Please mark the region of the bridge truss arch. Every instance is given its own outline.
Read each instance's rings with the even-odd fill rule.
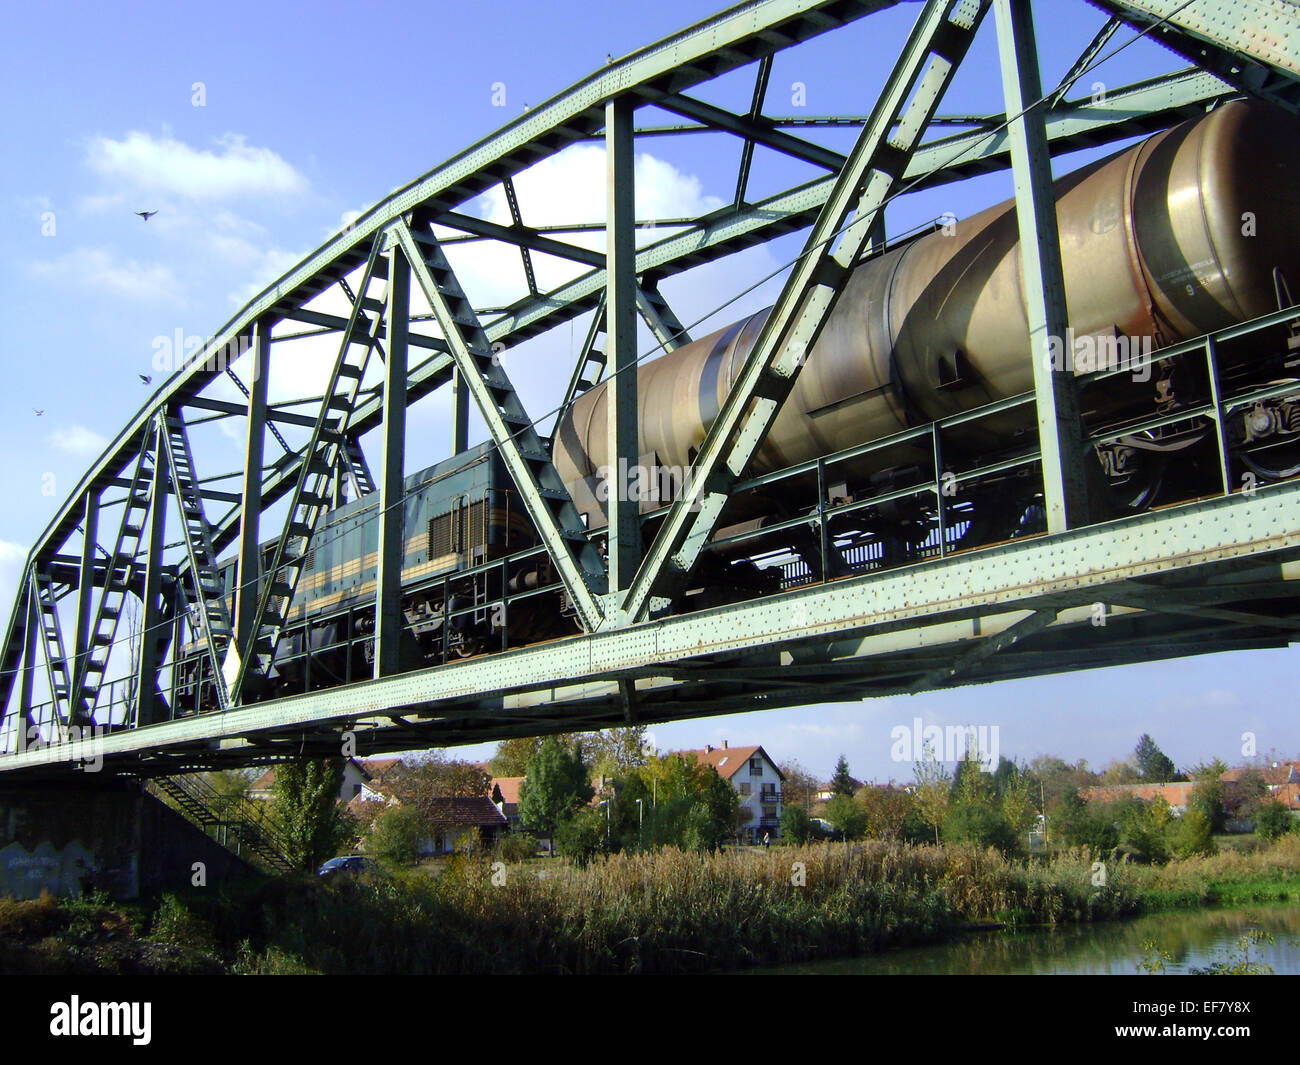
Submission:
[[[854,117],[777,115],[766,94],[774,57],[824,34],[851,32],[896,4],[885,0],[750,0],[606,66],[378,203],[250,302],[160,388],[85,474],[30,552],[0,650],[0,772],[59,773],[83,728],[99,729],[109,769],[151,775],[336,752],[346,731],[364,753],[889,694],[1215,650],[1285,646],[1300,624],[1294,605],[1300,555],[1300,483],[1287,479],[1243,492],[1224,461],[1222,491],[1169,508],[1101,522],[1082,473],[1087,437],[1072,375],[1035,364],[1033,391],[1004,402],[1033,412],[1038,441],[1014,463],[1039,471],[1044,533],[959,552],[945,539],[939,421],[908,430],[935,441],[933,476],[919,489],[940,501],[935,549],[905,565],[835,572],[826,549],[829,497],[821,459],[800,471],[819,480],[816,511],[799,518],[822,543],[819,571],[761,593],[702,605],[688,594],[703,557],[718,549],[729,502],[765,479],[751,464],[857,263],[891,245],[883,209],[900,196],[1004,169],[1014,175],[1031,335],[1063,334],[1067,321],[1057,245],[1051,199],[1050,157],[1161,131],[1241,96],[1300,110],[1300,14],[1280,0],[1094,0],[1110,20],[1058,87],[1041,86],[1027,0],[928,0],[876,98]],[[499,355],[526,340],[590,315],[562,408],[603,379],[610,455],[637,464],[637,317],[668,353],[692,340],[659,286],[668,278],[788,234],[807,232],[805,247],[694,456],[692,487],[646,520],[633,501],[609,498],[605,528],[596,536]],[[406,408],[441,389],[451,393],[451,455],[467,452],[471,410],[486,430],[543,566],[533,588],[501,586],[494,602],[444,603],[443,619],[504,611],[547,589],[574,629],[412,668],[402,646],[419,622],[404,606]],[[328,515],[349,500],[366,503],[374,576],[360,641],[368,669],[282,691],[271,678],[301,619],[294,602],[312,578]],[[638,219],[633,195],[636,146],[656,137],[728,136],[741,148],[733,200],[696,218]],[[606,146],[607,223],[530,226],[514,183],[528,168],[584,141]],[[1137,32],[1162,42],[1189,67],[1093,95],[1080,80],[1106,48]],[[997,34],[1006,106],[1000,114],[963,115],[945,95],[978,33]],[[458,247],[507,246],[520,264],[522,293],[505,307],[477,304],[455,267]],[[278,356],[307,337],[334,350],[308,395],[276,392]],[[1181,344],[1180,354],[1205,354],[1213,382],[1215,346],[1291,328],[1298,314],[1280,294],[1278,313]],[[749,110],[725,110],[700,95],[712,80],[752,70]],[[770,155],[808,168],[777,192],[754,196],[755,172]],[[236,470],[217,465],[196,441],[216,429],[242,442]],[[1260,399],[1214,393],[1197,414],[1221,426],[1234,408]],[[474,216],[465,205],[491,190],[509,206],[509,225]],[[851,152],[835,151],[816,140],[817,124],[855,131]],[[537,280],[543,259],[571,263],[573,277],[549,289]],[[844,504],[883,507],[883,496]]]

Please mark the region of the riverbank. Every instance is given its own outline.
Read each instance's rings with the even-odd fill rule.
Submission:
[[[1016,860],[970,846],[918,847],[878,842],[698,854],[675,851],[613,856],[583,869],[554,861],[511,866],[469,855],[452,859],[436,879],[422,873],[377,874],[331,885],[312,878],[275,880],[172,894],[152,905],[125,908],[92,902],[0,900],[0,966],[7,972],[448,973],[673,973],[778,965],[877,952],[886,948],[950,940],[972,925],[998,923],[1015,927],[1107,921],[1162,909],[1300,899],[1300,837],[1291,836],[1255,854],[1228,853],[1155,867],[1099,863],[1086,851],[1071,851],[1046,860]]]

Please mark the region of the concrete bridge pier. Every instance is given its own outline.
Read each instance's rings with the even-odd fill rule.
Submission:
[[[210,886],[254,872],[245,861],[217,843],[166,804],[146,792],[137,780],[107,776],[56,784],[46,782],[0,788],[0,895],[20,899],[36,898],[43,889],[56,896],[77,897],[99,888],[118,901],[132,900],[164,888],[178,888],[202,882]]]

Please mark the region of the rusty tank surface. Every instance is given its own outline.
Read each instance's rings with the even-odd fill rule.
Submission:
[[[1280,284],[1300,282],[1300,121],[1266,104],[1234,102],[1061,177],[1054,183],[1069,317],[1074,337],[1123,338],[1136,350],[1153,350],[1277,310]],[[1033,377],[1014,202],[1010,200],[865,261],[856,268],[750,469],[755,474],[788,467],[1033,389]],[[664,467],[690,467],[768,313],[764,311],[642,365],[638,373],[639,454]],[[606,464],[606,388],[602,383],[577,398],[554,431],[554,461],[592,527],[605,522],[596,482]],[[1088,427],[1177,400],[1171,382],[1114,378],[1080,396]],[[982,422],[954,437],[958,451],[994,451],[1032,424],[1024,412]],[[1277,412],[1279,432],[1300,429],[1300,411]],[[861,480],[880,474],[881,455],[855,467]],[[1124,456],[1099,455],[1113,479]],[[890,462],[924,461],[919,452],[891,454]]]

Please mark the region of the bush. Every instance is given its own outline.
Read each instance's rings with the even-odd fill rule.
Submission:
[[[1113,808],[1118,816],[1121,848],[1136,861],[1152,863],[1166,861],[1169,856],[1169,836],[1172,818],[1167,803],[1159,800],[1148,803],[1135,800],[1119,804]]]
[[[1216,848],[1212,838],[1212,827],[1210,822],[1200,810],[1189,807],[1181,818],[1170,824],[1168,838],[1169,847],[1179,858],[1187,858],[1196,855],[1210,855],[1216,853]]]
[[[582,808],[559,825],[554,836],[559,853],[568,857],[581,867],[587,865],[594,856],[605,849],[607,831],[606,814],[598,808]]]
[[[203,919],[193,913],[174,894],[165,894],[154,916],[150,938],[157,942],[176,947],[182,947],[214,954],[218,953],[219,949],[213,930]]]
[[[387,808],[376,817],[366,840],[366,852],[384,862],[400,865],[413,863],[418,859],[421,834],[418,812],[413,807],[392,806]]]
[[[780,822],[780,838],[787,843],[797,845],[804,845],[808,840],[812,832],[812,825],[808,813],[801,804],[788,804],[783,807]]]
[[[533,857],[537,851],[537,842],[535,838],[525,833],[518,832],[504,834],[498,840],[495,847],[495,858],[508,863],[518,863]]]
[[[985,805],[961,803],[951,808],[942,826],[943,842],[971,842],[983,847],[994,847],[1004,854],[1012,854],[1019,848],[1015,831],[1006,819],[997,811]]]
[[[1274,840],[1285,834],[1294,830],[1296,823],[1288,808],[1280,802],[1273,801],[1261,805],[1257,810],[1254,817],[1256,834],[1267,840]]]
[[[1104,809],[1092,809],[1076,797],[1074,801],[1065,803],[1049,820],[1049,832],[1052,839],[1071,847],[1083,847],[1097,853],[1107,853],[1119,845],[1119,833],[1112,815]]]

